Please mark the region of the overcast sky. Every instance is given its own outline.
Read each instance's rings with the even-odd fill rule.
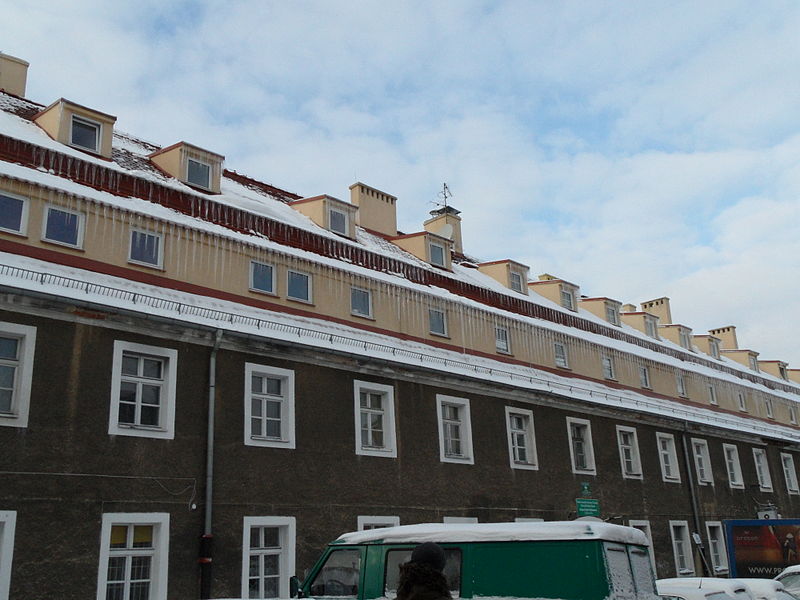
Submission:
[[[484,1],[186,1],[143,0],[128,2],[54,0],[41,3],[6,3],[0,23],[0,50],[30,61],[27,97],[48,104],[61,96],[118,116],[117,128],[164,146],[182,139],[225,155],[227,167],[305,196],[324,193],[349,200],[348,186],[358,179],[398,197],[398,225],[405,232],[419,231],[445,181],[453,192],[451,204],[462,211],[466,252],[484,260],[510,258],[530,265],[533,277],[546,271],[580,285],[582,294],[636,303],[669,295],[674,320],[702,333],[717,326],[736,324],[740,345],[800,369],[800,4],[796,0],[652,2]]]

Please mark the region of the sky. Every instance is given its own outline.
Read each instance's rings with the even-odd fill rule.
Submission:
[[[445,182],[453,194],[448,203],[461,211],[465,252],[482,260],[514,259],[530,266],[532,278],[547,272],[579,285],[583,294],[633,303],[670,296],[673,319],[700,334],[717,327],[735,324],[740,346],[800,369],[800,3],[794,0],[633,2],[545,0],[272,1],[54,0],[44,3],[6,3],[0,23],[0,51],[30,61],[27,98],[46,104],[63,97],[117,116],[116,128],[163,146],[183,140],[224,155],[226,167],[307,197],[325,193],[348,201],[350,185],[358,180],[398,197],[398,226],[404,232],[420,231]]]

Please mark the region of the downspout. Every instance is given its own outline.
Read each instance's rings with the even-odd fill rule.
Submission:
[[[217,353],[223,336],[223,330],[217,329],[214,344],[212,348],[209,360],[207,435],[206,466],[205,499],[204,531],[201,537],[199,561],[200,567],[200,598],[204,600],[211,597],[212,544],[213,540],[212,529],[213,475],[214,443],[215,420],[216,366]]]
[[[687,476],[689,486],[691,502],[692,514],[695,531],[698,535],[701,535],[701,529],[698,505],[697,500],[696,485],[694,480],[693,469],[694,464],[691,459],[687,441],[688,433],[688,422],[684,420],[684,430],[681,437]],[[707,561],[704,553],[703,546],[699,545],[699,550],[701,558],[701,565],[704,576],[713,576],[713,573],[709,572]]]

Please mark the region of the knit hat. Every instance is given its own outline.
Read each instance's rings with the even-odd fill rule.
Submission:
[[[441,572],[445,565],[446,560],[444,550],[437,544],[433,542],[426,542],[417,546],[413,551],[409,562],[421,564],[426,564],[437,571]]]

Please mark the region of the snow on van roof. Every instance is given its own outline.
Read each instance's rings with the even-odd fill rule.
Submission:
[[[421,543],[429,541],[444,543],[453,542],[529,541],[568,540],[590,540],[594,539],[641,545],[647,545],[647,540],[643,532],[634,528],[600,522],[577,521],[565,522],[524,522],[467,524],[453,523],[435,523],[408,525],[348,533],[342,535],[333,543],[340,544],[356,544],[376,542],[395,543]]]

